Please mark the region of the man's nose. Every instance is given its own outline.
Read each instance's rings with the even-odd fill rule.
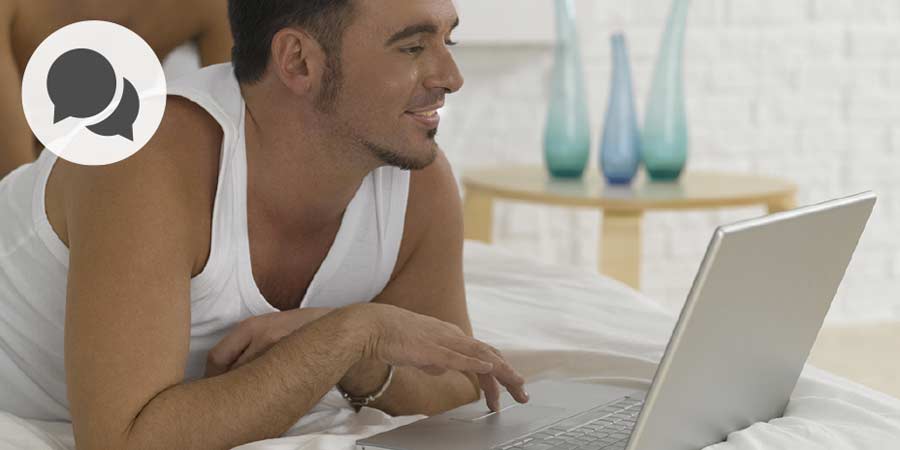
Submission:
[[[443,89],[449,93],[457,92],[464,85],[464,79],[453,57],[448,48],[442,47],[431,75],[425,79],[425,88],[438,88]]]

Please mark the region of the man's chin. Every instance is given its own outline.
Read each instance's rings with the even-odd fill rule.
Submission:
[[[420,170],[428,167],[433,164],[437,157],[438,147],[436,144],[429,150],[428,158],[423,162],[419,168],[412,170]]]
[[[422,157],[416,157],[402,158],[401,164],[391,164],[404,170],[421,170],[430,166],[435,160],[437,156],[437,145],[435,144],[427,150],[426,156]]]
[[[434,162],[437,156],[438,145],[431,139],[431,145],[405,154],[380,146],[368,142],[367,146],[370,150],[383,164],[400,168],[404,170],[420,170],[428,167]]]

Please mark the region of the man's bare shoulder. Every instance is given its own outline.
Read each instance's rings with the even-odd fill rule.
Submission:
[[[146,214],[148,208],[158,214],[166,216],[166,220],[181,223],[198,242],[195,253],[201,266],[208,251],[211,216],[218,174],[219,154],[222,138],[222,129],[203,109],[186,99],[169,96],[161,126],[145,147],[124,161],[104,166],[81,166],[60,159],[48,184],[47,205],[51,223],[68,244],[69,226],[68,220],[75,216],[72,209],[101,204],[104,209],[122,216]],[[60,217],[61,224],[53,224],[53,216]],[[52,211],[53,205],[59,205],[60,211]],[[126,221],[127,217],[112,220]]]
[[[471,326],[467,317],[463,275],[463,230],[462,207],[457,184],[449,163],[441,152],[434,163],[426,169],[412,173],[403,239],[397,261],[391,278],[385,288],[373,301],[389,304],[455,324],[471,337]]]
[[[82,166],[60,160],[59,167],[62,183],[77,192],[79,184],[89,184],[133,180],[159,180],[143,187],[150,193],[155,187],[173,183],[184,188],[184,192],[208,183],[210,176],[215,177],[218,155],[222,139],[222,130],[212,117],[197,105],[182,98],[170,96],[159,129],[142,149],[130,157],[118,163],[101,166]]]
[[[421,244],[426,235],[438,227],[450,235],[455,235],[457,231],[461,234],[462,228],[462,216],[460,195],[456,180],[449,162],[443,152],[439,150],[434,163],[424,169],[411,172],[409,192],[403,238],[398,258],[397,270],[402,268],[403,264]]]
[[[170,95],[167,100],[167,106],[159,129],[147,147],[154,151],[161,152],[162,156],[183,163],[185,168],[197,169],[196,165],[203,165],[213,159],[218,167],[218,157],[223,137],[223,132],[221,127],[207,111],[195,103],[183,97]]]

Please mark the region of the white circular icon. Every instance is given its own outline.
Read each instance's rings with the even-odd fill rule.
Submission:
[[[118,162],[134,154],[147,143],[159,127],[165,109],[167,90],[165,76],[161,64],[151,47],[138,35],[125,27],[105,21],[83,21],[66,26],[53,33],[39,45],[26,66],[22,84],[22,99],[25,116],[34,134],[46,148],[70,162],[86,165],[103,165]]]

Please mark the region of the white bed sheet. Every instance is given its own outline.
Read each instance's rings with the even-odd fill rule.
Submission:
[[[515,366],[531,381],[543,379],[562,379],[640,387],[648,386],[677,318],[651,300],[614,281],[583,270],[548,265],[481,244],[466,242],[465,272],[470,312],[476,336],[500,348]],[[807,366],[794,392],[785,417],[732,433],[725,442],[711,446],[707,450],[818,449],[853,450],[862,449],[900,449],[900,400]],[[418,420],[424,416],[391,417],[376,410],[367,408],[355,415],[333,390],[318,406],[283,437],[240,446],[241,450],[351,450],[356,440]],[[39,449],[66,450],[74,447],[69,424],[28,421],[0,412],[0,449]]]

